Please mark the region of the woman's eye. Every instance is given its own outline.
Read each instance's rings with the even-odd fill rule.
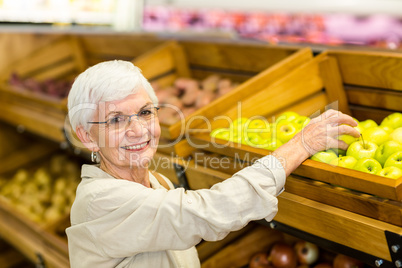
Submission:
[[[146,116],[144,117],[151,115],[152,113],[152,111],[147,109],[148,110],[143,110],[138,114],[141,116]]]
[[[112,124],[116,124],[124,121],[124,117],[122,116],[116,116],[118,117],[114,117],[110,119],[109,118],[109,123]]]

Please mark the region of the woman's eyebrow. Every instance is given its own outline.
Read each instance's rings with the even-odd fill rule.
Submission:
[[[109,112],[105,117],[106,120],[110,115],[121,115],[124,113],[120,111],[113,111]],[[154,104],[151,102],[147,102],[146,104],[142,106],[139,110],[140,111],[147,107],[148,106]]]
[[[112,111],[108,113],[105,117],[106,120],[110,115],[119,115],[124,114],[120,111]]]

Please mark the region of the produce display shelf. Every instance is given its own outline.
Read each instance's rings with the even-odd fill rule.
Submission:
[[[5,240],[12,245],[32,262],[41,267],[40,265],[45,265],[45,267],[54,268],[70,267],[67,244],[66,240],[51,232],[44,231],[43,229],[39,228],[25,219],[19,217],[8,207],[0,204],[0,236]]]
[[[370,260],[377,259],[393,263],[398,258],[402,258],[401,254],[391,257],[391,250],[389,242],[386,236],[386,232],[390,232],[398,236],[402,236],[402,227],[397,225],[349,211],[345,209],[340,208],[310,199],[308,195],[305,197],[298,195],[307,187],[297,189],[297,194],[293,193],[294,189],[298,187],[301,183],[297,177],[290,176],[285,187],[285,191],[278,196],[279,204],[279,211],[273,220],[304,232],[355,250],[370,256]],[[213,185],[223,181],[231,176],[230,174],[221,170],[212,169],[193,160],[184,162],[179,159],[172,159],[186,167],[185,171],[188,184],[190,189],[208,189]],[[370,196],[361,196],[355,193],[345,194],[345,190],[337,189],[332,189],[333,193],[331,197],[336,199],[336,195],[345,195],[345,200],[350,199],[356,199],[361,198],[360,203],[368,202],[370,207]],[[317,192],[320,192],[320,196],[325,196],[330,192],[326,186],[320,185],[315,185]],[[349,254],[346,250],[343,254]],[[315,184],[311,182],[309,186]],[[374,262],[369,264],[374,266]],[[366,262],[369,260],[361,260]]]
[[[176,80],[180,78],[189,78],[200,81],[213,75],[228,79],[238,84],[233,90],[218,97],[206,105],[197,109],[187,116],[183,115],[177,122],[169,124],[164,122],[160,123],[162,132],[160,136],[168,142],[178,141],[170,147],[170,152],[174,152],[181,156],[188,156],[191,152],[191,147],[185,144],[185,130],[189,127],[196,127],[197,123],[192,118],[204,118],[201,120],[210,120],[221,112],[227,105],[236,103],[251,92],[259,90],[285,74],[290,70],[312,58],[313,54],[310,48],[301,48],[289,46],[279,46],[240,44],[231,42],[171,41],[163,44],[134,59],[133,63],[141,69],[145,77],[163,90],[173,86]],[[226,105],[218,108],[218,103],[223,103]],[[169,149],[161,150],[165,154]]]
[[[386,178],[349,169],[334,166],[309,159],[306,159],[293,173],[297,175],[329,183],[362,192],[397,201],[402,201],[402,178],[396,179]],[[218,139],[212,139],[208,133],[201,133],[191,137],[191,143],[208,151],[232,157],[236,157],[240,159],[250,159],[263,157],[271,153],[271,151]]]

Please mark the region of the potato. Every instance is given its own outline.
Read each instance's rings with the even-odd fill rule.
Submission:
[[[208,91],[202,91],[199,95],[197,99],[195,104],[196,108],[200,108],[205,106],[211,102],[216,98],[216,94],[214,92]]]
[[[201,90],[199,89],[198,84],[187,88],[186,89],[182,97],[181,98],[183,105],[188,106],[194,105],[199,94],[201,94]]]
[[[202,88],[203,90],[215,92],[218,88],[218,83],[220,80],[220,76],[216,75],[210,75],[202,81]]]

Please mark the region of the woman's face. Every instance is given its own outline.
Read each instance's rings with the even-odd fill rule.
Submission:
[[[90,130],[90,134],[98,145],[102,163],[103,164],[117,168],[147,168],[150,161],[156,152],[161,132],[157,116],[149,116],[154,106],[145,90],[141,89],[137,93],[132,94],[121,100],[102,103],[99,104],[96,112],[93,121],[97,122],[101,122],[109,120],[109,124],[93,124]],[[126,118],[126,123],[117,123],[120,118]],[[139,116],[133,115],[129,121],[127,116],[134,114],[138,114]]]

